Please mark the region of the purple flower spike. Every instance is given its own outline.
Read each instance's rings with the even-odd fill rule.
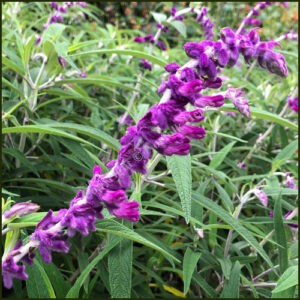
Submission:
[[[15,216],[21,217],[35,212],[38,210],[39,210],[40,206],[36,204],[28,202],[22,202],[14,204],[9,210],[8,210],[3,213],[3,216],[7,219],[8,219]]]
[[[152,70],[152,66],[150,62],[149,61],[145,59],[141,59],[140,62],[140,66],[141,64],[142,68],[147,69],[150,71]]]
[[[13,257],[8,257],[2,264],[2,269],[3,281],[5,288],[9,289],[12,288],[13,283],[12,279],[15,278],[22,280],[26,280],[28,277],[28,276],[25,272],[25,266],[23,265],[18,265],[14,262]]]
[[[54,217],[51,209],[47,214],[38,224],[34,232],[31,237],[32,240],[36,240],[40,242],[38,248],[40,252],[41,256],[45,262],[50,263],[52,259],[51,251],[62,252],[67,253],[71,245],[67,242],[68,236],[64,234],[62,227],[56,228],[55,227],[67,213],[67,209],[61,209]]]
[[[226,93],[226,97],[232,100],[232,101],[234,105],[242,114],[248,118],[250,118],[250,109],[249,102],[244,98],[244,94],[241,90],[241,88],[229,88]]]
[[[262,205],[266,207],[268,206],[268,198],[265,192],[264,192],[258,187],[256,187],[254,191],[254,193]]]
[[[287,100],[288,104],[290,108],[291,109],[298,113],[298,97],[292,98],[293,97],[288,97]]]

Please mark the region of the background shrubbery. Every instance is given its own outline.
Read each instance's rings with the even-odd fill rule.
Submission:
[[[272,291],[286,269],[298,263],[298,244],[296,232],[282,223],[282,215],[296,208],[297,190],[287,188],[284,183],[286,171],[297,177],[297,114],[288,108],[282,118],[278,117],[298,83],[298,41],[283,40],[279,52],[285,55],[289,72],[287,79],[279,78],[255,66],[248,66],[243,62],[222,72],[228,79],[223,89],[242,86],[252,107],[252,116],[249,120],[237,113],[235,118],[225,113],[234,109],[229,104],[217,111],[206,112],[205,126],[208,134],[201,142],[193,142],[191,153],[193,199],[190,224],[186,224],[176,187],[170,174],[157,180],[161,185],[143,182],[140,194],[135,195],[142,203],[141,220],[131,228],[126,222],[116,222],[111,216],[97,223],[97,231],[85,238],[78,236],[73,237],[71,251],[67,254],[54,254],[54,263],[48,266],[37,257],[35,266],[27,267],[29,278],[26,283],[15,280],[13,290],[5,291],[7,296],[36,298],[40,297],[49,298],[53,291],[57,297],[65,297],[67,293],[75,297],[104,298],[114,296],[145,298],[162,298],[183,297],[184,281],[188,297],[271,297]],[[49,3],[29,2],[8,2],[2,5],[2,97],[2,123],[3,131],[2,168],[3,198],[19,202],[31,200],[41,206],[40,212],[13,222],[21,226],[20,237],[26,239],[46,211],[66,207],[77,191],[86,187],[94,165],[99,164],[106,171],[105,163],[116,157],[120,146],[118,140],[126,133],[126,125],[117,123],[120,116],[125,113],[132,94],[138,93],[130,114],[136,122],[160,98],[156,91],[164,72],[165,63],[175,61],[182,65],[188,60],[181,46],[188,41],[200,41],[204,38],[202,29],[192,16],[187,16],[179,30],[172,27],[160,37],[167,45],[167,52],[157,48],[149,55],[151,45],[134,43],[133,38],[157,31],[151,12],[168,14],[173,3],[103,3],[72,7],[61,24],[53,24],[43,31],[43,27],[52,11]],[[296,3],[290,3],[288,8],[275,4],[265,9],[258,18],[264,23],[259,33],[262,40],[275,39],[292,29],[297,32],[298,8]],[[223,26],[237,28],[253,4],[246,3],[210,3],[204,3],[209,9],[209,16],[215,24],[214,31],[217,36]],[[269,199],[267,208],[256,199],[247,203],[237,221],[232,217],[242,195],[260,182]],[[153,64],[153,70],[144,72],[138,90],[136,84],[141,70],[138,62],[143,56]],[[167,169],[167,160],[163,157],[151,175],[158,175]],[[234,229],[228,258],[223,256],[229,229]],[[120,235],[123,248],[109,252],[109,246]],[[292,288],[283,291],[281,295],[285,297],[297,296],[294,283]],[[244,170],[237,166],[255,146]],[[272,131],[260,144],[256,144],[259,135],[264,133],[271,127]],[[254,238],[261,248],[255,250],[249,243]],[[270,268],[274,268],[258,280],[252,279]],[[176,3],[177,9],[188,7],[188,3]],[[205,230],[203,239],[196,233],[199,228]],[[58,63],[58,56],[66,60],[65,67]],[[99,260],[87,271],[89,264],[95,257]],[[38,83],[33,88],[28,84],[29,78]],[[87,274],[86,280],[76,280],[80,274]],[[36,46],[36,35],[42,36],[42,41]],[[135,175],[136,182],[142,184],[141,175]],[[275,209],[275,218],[270,218],[269,213]],[[45,56],[48,61],[40,73]],[[263,247],[266,258],[259,255]],[[189,178],[183,178],[183,189]],[[287,278],[296,278],[295,272]],[[134,184],[131,192],[138,191]],[[127,273],[128,265],[133,274]]]

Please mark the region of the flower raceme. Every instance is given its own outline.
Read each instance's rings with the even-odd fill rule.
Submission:
[[[215,42],[207,40],[200,42],[189,42],[184,45],[184,51],[192,59],[182,66],[175,62],[166,65],[165,69],[169,74],[168,78],[162,82],[158,89],[158,94],[163,94],[160,103],[155,105],[133,126],[128,127],[126,134],[120,139],[121,147],[117,158],[106,165],[111,171],[102,175],[100,166],[95,166],[92,177],[85,193],[80,190],[70,204],[68,209],[61,209],[55,214],[50,210],[38,224],[28,243],[23,246],[19,243],[16,248],[9,252],[4,258],[2,264],[4,287],[11,288],[13,278],[27,279],[23,262],[31,262],[29,255],[32,249],[37,248],[45,262],[51,262],[52,258],[51,251],[68,253],[70,246],[68,239],[77,232],[85,236],[95,229],[95,220],[103,218],[102,211],[105,206],[109,212],[116,217],[136,223],[139,219],[139,203],[135,201],[129,201],[125,191],[131,186],[131,177],[135,171],[142,174],[147,174],[147,164],[152,156],[154,150],[163,155],[187,155],[190,151],[192,139],[202,140],[205,136],[205,129],[197,125],[204,120],[204,111],[210,107],[221,107],[224,103],[225,97],[230,98],[242,113],[249,117],[249,107],[240,89],[233,89],[226,93],[207,95],[207,89],[219,89],[222,85],[222,79],[217,76],[225,66],[234,67],[241,53],[247,63],[256,59],[261,67],[280,76],[287,76],[287,68],[283,56],[273,51],[276,42],[260,42],[258,34],[253,30],[246,34],[237,34],[228,27],[221,30],[221,39]],[[262,203],[266,206],[266,199],[262,199]],[[187,106],[195,108],[188,111]]]

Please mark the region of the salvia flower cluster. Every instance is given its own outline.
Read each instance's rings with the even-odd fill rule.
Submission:
[[[290,108],[291,109],[296,112],[298,113],[298,97],[294,97],[290,96],[287,98],[287,102]]]
[[[214,25],[211,21],[209,17],[207,15],[207,9],[206,7],[202,7],[202,8],[198,14],[197,13],[196,21],[200,23],[204,32],[205,39],[208,40],[213,40],[214,36],[213,29]]]
[[[121,148],[116,159],[106,164],[110,171],[103,175],[100,166],[94,166],[93,176],[85,192],[79,191],[71,202],[68,209],[61,209],[55,214],[50,210],[38,224],[26,245],[18,243],[15,248],[5,256],[2,265],[4,283],[5,287],[11,288],[13,278],[27,279],[23,262],[32,263],[33,254],[32,250],[37,247],[43,260],[48,263],[52,261],[52,251],[67,253],[70,247],[69,238],[77,232],[85,236],[95,229],[95,220],[103,218],[102,212],[105,207],[115,217],[134,222],[139,221],[139,202],[129,200],[125,191],[131,187],[131,177],[135,171],[144,175],[147,171],[147,164],[155,151],[163,155],[187,155],[190,151],[192,139],[202,140],[206,134],[205,127],[197,125],[204,120],[204,113],[206,108],[223,106],[225,97],[229,97],[243,114],[249,115],[249,109],[240,89],[229,91],[224,97],[223,93],[207,95],[208,89],[219,89],[222,85],[222,79],[217,75],[223,67],[233,67],[237,63],[240,53],[248,63],[256,59],[261,67],[280,76],[287,76],[287,69],[284,57],[280,54],[273,51],[276,42],[261,42],[255,29],[246,34],[236,34],[231,28],[222,28],[219,41],[206,40],[199,42],[189,42],[184,45],[184,50],[190,59],[185,65],[181,66],[176,62],[170,63],[165,66],[165,70],[169,73],[168,78],[162,82],[158,89],[158,94],[163,94],[160,103],[155,105],[133,126],[128,127],[126,134],[121,138]],[[187,104],[194,108],[187,111]]]

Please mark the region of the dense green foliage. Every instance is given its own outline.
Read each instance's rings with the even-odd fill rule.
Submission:
[[[54,253],[54,264],[46,264],[37,256],[34,266],[25,268],[30,278],[24,282],[14,280],[14,289],[6,291],[6,297],[48,298],[52,297],[93,298],[168,298],[181,297],[202,298],[297,297],[298,234],[285,223],[297,223],[296,218],[287,221],[282,216],[297,207],[298,191],[284,186],[284,173],[289,172],[297,179],[297,114],[286,106],[286,100],[298,84],[298,54],[296,41],[283,40],[279,52],[285,55],[290,76],[282,79],[255,66],[247,66],[241,58],[241,64],[222,72],[228,79],[222,88],[243,86],[251,107],[251,118],[247,119],[238,112],[234,118],[225,112],[236,111],[231,104],[206,112],[205,125],[208,135],[200,142],[193,142],[190,157],[152,157],[160,160],[153,172],[145,177],[135,174],[131,190],[132,198],[141,202],[141,220],[133,224],[115,218],[106,213],[105,219],[97,222],[97,230],[87,237],[74,236],[69,254]],[[157,31],[151,12],[169,14],[172,3],[142,4],[146,11],[137,9],[133,3],[125,12],[120,3],[72,8],[62,24],[53,24],[43,31],[43,26],[51,11],[50,3],[28,2],[8,2],[2,5],[2,74],[2,135],[2,193],[5,201],[12,199],[17,202],[30,200],[41,206],[40,212],[14,220],[9,226],[5,241],[19,237],[25,241],[47,211],[66,207],[79,189],[85,189],[96,163],[106,170],[105,163],[117,156],[120,147],[119,140],[126,132],[126,126],[117,122],[120,116],[125,113],[131,98],[137,95],[130,113],[135,122],[153,105],[160,100],[157,90],[166,63],[175,61],[182,65],[188,60],[181,46],[186,42],[204,40],[202,29],[192,15],[186,15],[184,25],[170,24],[170,30],[160,37],[169,48],[164,52],[157,48],[151,51],[151,45],[134,43],[134,37]],[[275,39],[292,28],[297,31],[297,3],[290,3],[289,9],[275,4],[262,12],[260,18],[263,22],[261,40]],[[224,25],[237,28],[250,7],[247,3],[207,3],[216,36]],[[270,204],[264,208],[255,196],[238,211],[240,198],[257,185],[262,185]],[[139,58],[145,58],[153,64],[153,71],[140,71]],[[110,5],[117,14],[108,17],[105,9]],[[66,59],[66,66],[62,67],[57,60],[58,55]],[[247,166],[245,171],[236,165],[245,159]],[[257,138],[271,129],[261,143],[257,143]],[[43,38],[39,45],[35,45],[36,33]],[[177,9],[182,8],[187,3],[176,3]],[[203,229],[204,237],[199,237],[198,230]],[[87,77],[80,77],[79,72],[87,72]],[[268,215],[271,210],[275,213],[273,219]],[[85,18],[80,17],[79,12],[84,12]],[[164,176],[154,178],[167,170]]]

